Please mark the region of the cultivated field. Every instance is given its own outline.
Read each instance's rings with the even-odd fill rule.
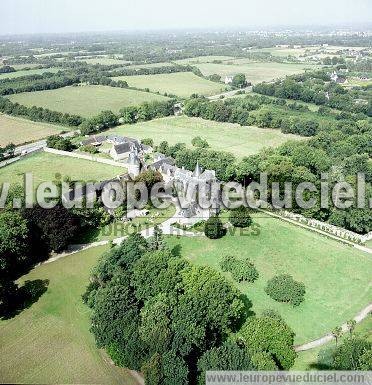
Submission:
[[[12,67],[17,71],[22,70],[28,68],[34,68],[39,66],[39,64],[35,63],[28,63],[24,64],[15,64],[10,66]]]
[[[105,65],[113,65],[129,63],[128,61],[112,58],[105,57],[99,58],[87,58],[81,57],[77,59],[82,62],[87,62],[85,63],[94,65],[96,64]]]
[[[254,312],[259,313],[266,309],[276,309],[296,332],[295,344],[304,343],[320,337],[353,317],[370,302],[372,292],[371,277],[372,261],[370,255],[344,245],[338,242],[301,228],[261,214],[254,217],[254,221],[260,225],[260,235],[228,235],[218,240],[211,240],[204,238],[172,238],[169,243],[181,246],[182,254],[196,264],[209,265],[219,270],[219,261],[223,256],[233,255],[239,258],[249,257],[255,265],[260,275],[256,282],[236,285],[252,302]],[[306,285],[305,301],[299,306],[295,307],[274,301],[264,291],[267,281],[275,275],[287,273]]]
[[[0,147],[11,143],[18,145],[41,139],[53,134],[57,134],[67,129],[66,127],[56,126],[49,124],[37,122],[15,117],[0,114]]]
[[[161,63],[156,63],[140,64],[136,65],[136,64],[125,67],[122,68],[134,69],[149,68],[155,68],[168,66],[172,66],[172,63],[168,62],[159,62]]]
[[[210,63],[214,61],[223,61],[234,60],[234,57],[228,56],[200,56],[198,57],[194,57],[175,61],[176,63],[181,64],[186,64],[205,63]]]
[[[0,321],[0,370],[2,383],[58,383],[73,384],[84,383],[113,385],[120,384],[137,385],[136,381],[126,370],[115,367],[95,346],[94,338],[89,331],[89,310],[82,302],[81,297],[87,284],[91,269],[95,266],[99,257],[107,248],[98,247],[66,257],[52,263],[43,265],[34,269],[30,273],[23,277],[21,281],[49,280],[49,285],[46,293],[33,305],[10,320]]]
[[[191,147],[191,142],[194,137],[199,136],[206,139],[212,149],[230,152],[239,158],[257,153],[264,147],[276,147],[290,139],[299,140],[304,138],[294,135],[282,134],[280,130],[257,128],[259,127],[242,127],[238,124],[222,123],[184,116],[172,117],[158,119],[133,125],[124,125],[111,130],[116,133],[141,138],[152,138],[158,145],[161,141],[165,140],[172,144],[181,142]]]
[[[155,92],[166,93],[176,95],[182,97],[188,97],[195,93],[201,95],[213,95],[224,91],[226,87],[222,84],[217,83],[201,78],[190,72],[178,72],[179,73],[131,76],[124,76],[113,78],[116,80],[122,80],[127,82],[130,86],[142,89],[148,88],[150,91]]]
[[[220,64],[208,63],[195,64],[206,77],[213,74],[217,74],[223,77],[230,75],[230,76],[239,73],[244,73],[246,76],[248,81],[254,84],[264,81],[268,81],[294,74],[300,73],[304,72],[306,68],[316,68],[315,66],[303,64],[293,64],[270,62],[250,62],[249,59],[237,59],[230,62],[224,62]]]
[[[267,53],[272,55],[275,56],[285,57],[290,56],[298,57],[304,55],[311,50],[313,48],[309,46],[305,48],[276,47],[257,49],[253,49],[248,52],[255,53]]]
[[[18,77],[34,75],[40,75],[47,72],[54,73],[56,73],[62,70],[64,70],[60,68],[46,68],[42,69],[38,69],[22,70],[14,72],[8,73],[0,74],[0,81],[4,79],[18,78]],[[33,66],[31,65],[26,65],[29,66]]]
[[[43,182],[56,180],[56,174],[59,173],[62,177],[68,177],[72,180],[77,181],[100,181],[114,177],[125,172],[124,168],[103,164],[91,161],[62,156],[49,153],[40,152],[29,156],[19,161],[0,169],[0,184],[5,182],[22,184],[24,173],[32,173],[34,182],[34,187]]]
[[[89,117],[95,115],[104,110],[111,110],[117,113],[122,107],[141,104],[142,103],[157,100],[167,100],[162,96],[140,91],[106,86],[82,86],[80,87],[68,87],[52,90],[25,93],[13,95],[9,97],[12,101],[28,106],[35,106],[49,108],[49,109],[66,113],[77,114],[85,117]]]

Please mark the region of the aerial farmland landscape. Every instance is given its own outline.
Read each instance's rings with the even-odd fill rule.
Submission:
[[[237,384],[370,384],[372,380],[372,3],[368,0],[332,0],[305,2],[262,0],[234,0],[224,5],[207,0],[178,5],[169,1],[79,1],[7,0],[1,5],[0,42],[0,384],[204,385]]]

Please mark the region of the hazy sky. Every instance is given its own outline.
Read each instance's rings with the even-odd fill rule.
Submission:
[[[255,25],[321,24],[326,25],[342,23],[372,22],[372,0],[214,0],[35,0],[0,0],[0,34],[9,34],[47,32],[70,32],[93,31],[131,30],[186,28],[231,27],[248,27]]]

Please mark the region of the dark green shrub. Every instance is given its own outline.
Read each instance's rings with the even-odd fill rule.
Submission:
[[[219,217],[215,216],[210,217],[205,223],[204,232],[207,237],[211,239],[218,239],[224,236],[226,232],[221,221]]]
[[[225,256],[222,260],[220,264],[221,269],[226,272],[230,272],[234,280],[238,282],[246,281],[249,282],[253,282],[257,279],[259,275],[257,270],[254,265],[249,259],[239,260],[232,256]]]
[[[305,290],[305,286],[303,283],[295,281],[290,275],[278,275],[269,280],[265,290],[268,295],[275,300],[279,302],[284,302],[292,304],[293,306],[297,306],[304,300]]]
[[[241,207],[234,209],[230,211],[229,219],[231,224],[235,227],[244,228],[249,227],[252,223],[252,219],[250,215],[250,209],[244,206],[241,206]]]

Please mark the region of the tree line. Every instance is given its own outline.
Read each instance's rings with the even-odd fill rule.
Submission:
[[[67,126],[78,127],[82,123],[84,119],[77,115],[71,115],[71,114],[54,111],[41,107],[28,107],[12,102],[8,99],[0,97],[0,112],[9,115],[15,116],[22,117],[35,121],[45,122],[64,125]]]

